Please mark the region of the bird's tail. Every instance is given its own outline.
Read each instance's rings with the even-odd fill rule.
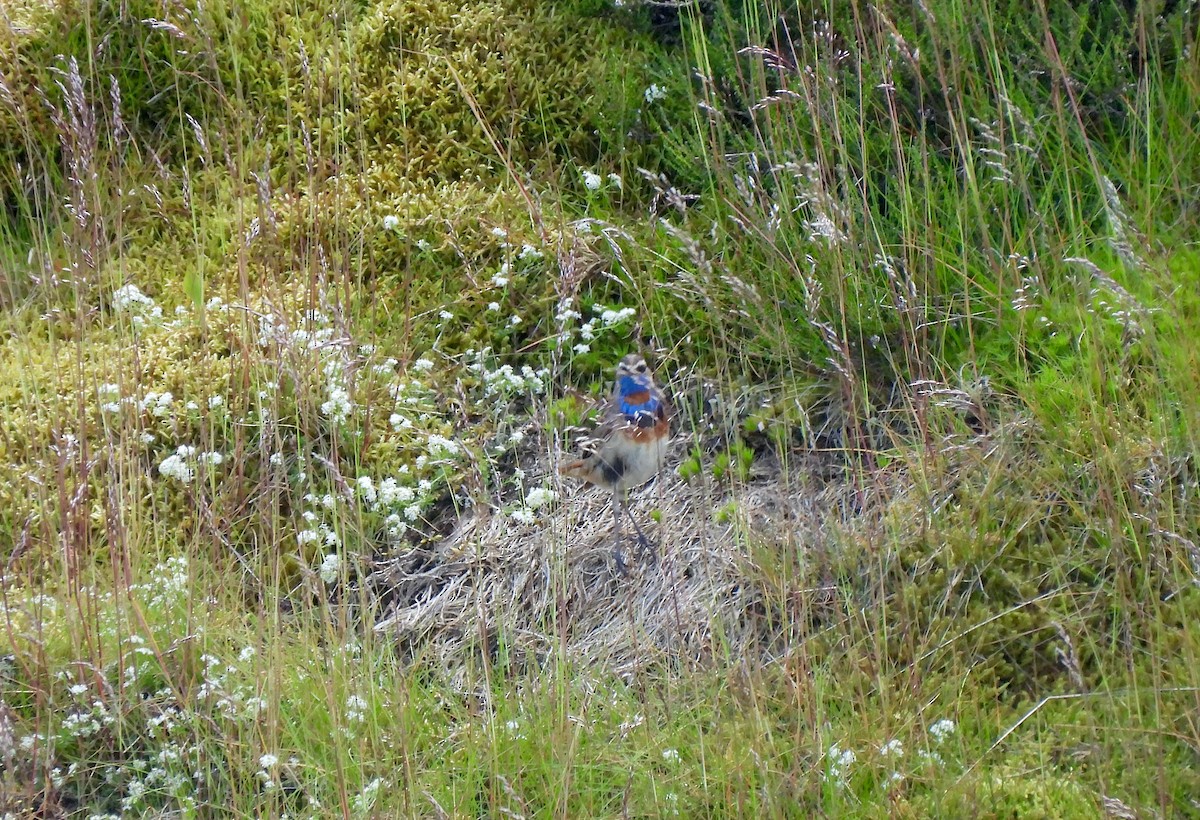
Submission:
[[[584,479],[591,473],[591,468],[587,459],[579,459],[563,463],[559,467],[558,471],[561,475],[569,477]]]

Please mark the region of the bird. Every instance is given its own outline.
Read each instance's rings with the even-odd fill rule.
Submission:
[[[653,564],[657,559],[654,547],[630,513],[626,498],[627,491],[641,486],[657,475],[664,465],[670,434],[670,406],[655,380],[642,354],[632,353],[622,358],[617,366],[612,393],[601,422],[583,448],[586,454],[581,458],[561,464],[559,472],[564,476],[577,478],[611,491],[615,534],[614,561],[619,573],[626,576],[627,570],[621,550],[622,530],[622,510],[635,529],[640,549],[639,556],[648,554]]]

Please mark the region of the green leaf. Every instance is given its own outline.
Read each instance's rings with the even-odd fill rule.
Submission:
[[[189,269],[185,274],[183,286],[185,292],[190,298],[193,303],[198,314],[202,312],[204,303],[203,294],[204,289],[203,282],[203,278],[197,270],[193,269]]]

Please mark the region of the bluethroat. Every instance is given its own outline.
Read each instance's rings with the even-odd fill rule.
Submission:
[[[603,419],[590,440],[584,443],[585,457],[563,464],[560,468],[560,474],[580,479],[612,491],[615,536],[614,559],[619,572],[626,575],[627,571],[621,550],[622,528],[622,511],[632,524],[637,535],[641,555],[648,554],[653,564],[657,559],[655,549],[629,511],[626,498],[627,491],[645,484],[660,471],[664,463],[670,433],[669,406],[662,392],[656,385],[647,363],[641,355],[634,353],[624,357],[617,366],[614,388]]]

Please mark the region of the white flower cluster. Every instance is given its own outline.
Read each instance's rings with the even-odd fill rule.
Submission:
[[[131,590],[145,595],[145,606],[155,609],[171,606],[187,602],[191,593],[192,581],[190,576],[187,558],[182,556],[175,556],[154,567],[145,583],[132,585]]]
[[[175,452],[161,461],[158,466],[160,474],[168,478],[172,478],[182,483],[188,483],[194,478],[196,465],[209,465],[218,466],[224,462],[224,456],[217,451],[201,452],[195,447],[190,445],[180,445]]]
[[[330,548],[340,546],[341,540],[336,531],[326,523],[321,520],[317,513],[312,510],[306,510],[300,514],[305,524],[305,528],[298,531],[296,537],[298,544],[321,543]],[[326,509],[333,510],[336,506],[336,499],[331,495],[327,494],[319,500],[320,505]],[[313,494],[306,494],[305,501],[311,504],[319,502]]]
[[[428,480],[418,481],[416,488],[401,483],[397,478],[388,477],[376,484],[370,476],[360,476],[356,482],[358,494],[370,512],[385,516],[385,523],[391,536],[398,537],[404,533],[410,525],[418,520],[429,500],[433,484]],[[444,443],[458,447],[451,440],[436,436]],[[409,473],[408,467],[403,467],[401,473]]]
[[[329,389],[329,397],[320,407],[322,414],[329,418],[336,426],[343,426],[353,411],[354,405],[350,398],[347,390],[339,384],[330,384]]]
[[[293,328],[286,318],[275,314],[265,313],[258,316],[258,339],[260,346],[267,347],[273,343],[286,348],[293,348],[298,350],[319,351],[332,349],[330,343],[335,335],[335,330],[327,317],[318,310],[304,311],[301,324],[306,324],[314,329],[308,330],[301,327]]]
[[[483,380],[486,395],[508,397],[521,393],[540,394],[544,392],[550,375],[547,367],[536,370],[525,364],[519,371],[506,363],[495,369],[489,369],[487,361],[490,357],[490,348],[486,348],[482,351],[468,350],[465,355],[469,363],[466,368],[479,374]]]
[[[150,391],[145,394],[140,404],[140,409],[144,412],[148,412],[153,416],[160,418],[168,418],[171,414],[174,397],[170,391],[165,391],[161,393]]]
[[[553,503],[560,497],[556,491],[542,487],[536,487],[529,490],[522,505],[510,511],[509,516],[514,520],[527,525],[533,524],[536,520],[536,510]]]
[[[319,574],[323,582],[328,585],[332,585],[337,581],[341,567],[341,561],[337,553],[332,552],[325,555],[319,569]]]
[[[582,319],[582,314],[573,308],[567,299],[560,303],[555,319],[560,329],[557,339],[561,346],[573,342],[577,332],[580,341],[573,346],[574,353],[582,355],[590,351],[590,343],[594,341],[602,330],[618,327],[626,323],[636,316],[636,310],[631,307],[611,309],[602,304],[593,305],[592,311],[595,315],[576,329],[569,327],[572,322]]]
[[[599,191],[603,186],[606,178],[610,186],[619,191],[623,189],[623,181],[620,175],[614,173],[610,173],[605,177],[591,170],[585,169],[581,169],[581,178],[585,187],[590,191]]]
[[[846,778],[849,769],[857,760],[856,753],[850,749],[843,750],[836,744],[831,744],[826,756],[827,766],[825,777],[826,782],[832,782],[840,788],[846,786]]]
[[[131,283],[125,285],[113,292],[112,299],[112,306],[116,311],[129,314],[132,323],[135,328],[140,329],[150,322],[159,322],[162,318],[162,309],[135,285]]]
[[[942,718],[929,727],[929,732],[936,742],[940,743],[956,732],[956,725],[954,721],[947,718]]]

